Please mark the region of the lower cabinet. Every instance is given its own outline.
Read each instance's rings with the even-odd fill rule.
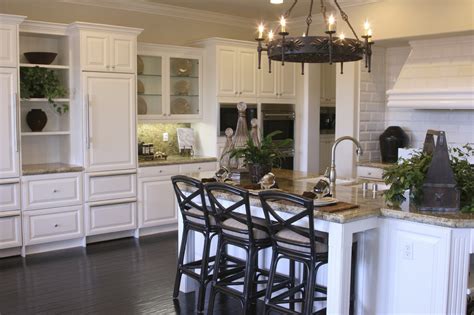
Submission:
[[[22,246],[21,227],[21,216],[18,210],[18,213],[13,214],[10,216],[2,216],[2,213],[0,213],[0,249],[4,249],[9,248]]]
[[[73,206],[69,207],[66,207],[43,210],[39,210],[23,211],[23,231],[24,245],[31,245],[70,239],[79,238],[84,236],[83,219],[83,211],[82,206]]]
[[[161,178],[159,177],[150,177],[152,178],[141,179],[139,182],[139,189],[140,193],[139,198],[140,201],[139,206],[139,227],[150,227],[173,223],[177,223],[177,218],[175,196],[170,177]]]
[[[86,233],[88,236],[122,231],[135,229],[137,227],[136,214],[136,202],[132,201],[133,202],[124,202],[108,204],[100,204],[96,205],[92,204],[87,204],[86,207],[85,221]]]

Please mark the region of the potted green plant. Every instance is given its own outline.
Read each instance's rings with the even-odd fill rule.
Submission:
[[[390,189],[384,192],[385,199],[394,206],[398,206],[406,200],[405,192],[409,190],[409,201],[413,202],[416,206],[422,199],[422,186],[427,172],[431,162],[432,155],[422,152],[418,152],[413,154],[410,158],[402,160],[397,164],[384,171],[384,179],[386,184],[391,184]],[[474,156],[474,148],[467,144],[461,147],[450,148],[450,158],[451,164],[458,187],[461,192],[461,211],[466,212],[474,212],[474,169],[465,158]]]
[[[67,97],[67,90],[62,85],[57,73],[54,71],[46,68],[36,67],[20,67],[20,91],[22,99],[39,98],[47,98],[49,103],[51,104],[57,113],[62,114],[68,111],[69,108],[67,104],[58,104],[53,100],[56,98]]]
[[[287,147],[292,143],[292,139],[287,139],[277,142],[273,141],[273,137],[283,132],[280,131],[275,131],[262,138],[260,146],[255,145],[251,137],[247,141],[246,146],[242,148],[236,148],[231,151],[230,158],[243,158],[249,170],[252,182],[256,183],[267,173],[271,172],[272,167],[280,167],[282,155],[280,148]]]

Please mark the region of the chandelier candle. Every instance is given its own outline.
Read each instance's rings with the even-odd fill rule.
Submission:
[[[373,45],[372,34],[372,30],[367,20],[363,25],[364,29],[363,35],[361,40],[350,23],[348,15],[343,11],[337,0],[333,0],[335,5],[342,19],[347,25],[353,35],[353,39],[341,33],[340,37],[335,37],[336,29],[336,17],[332,14],[328,17],[326,13],[326,0],[320,0],[321,4],[321,12],[323,20],[327,27],[324,35],[316,35],[310,34],[310,27],[313,19],[312,12],[314,0],[310,0],[309,10],[306,19],[306,32],[301,36],[290,36],[286,26],[287,20],[291,15],[292,10],[297,4],[298,0],[293,0],[292,4],[286,12],[281,16],[277,30],[279,38],[275,38],[273,29],[268,32],[266,41],[262,40],[265,36],[263,27],[263,23],[258,26],[258,36],[256,39],[258,43],[258,69],[261,69],[261,52],[266,50],[269,64],[269,71],[271,74],[271,61],[290,62],[296,62],[301,63],[303,68],[305,63],[326,63],[341,62],[341,74],[343,63],[357,61],[365,59],[365,65],[370,73],[371,67],[371,59],[372,53],[371,46]]]

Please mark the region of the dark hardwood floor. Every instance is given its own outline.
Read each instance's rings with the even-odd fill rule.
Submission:
[[[27,258],[16,257],[0,259],[0,315],[19,314],[195,314],[194,293],[180,295],[178,303],[173,303],[172,295],[177,257],[177,233],[163,235],[143,237],[138,240],[130,238],[92,244],[85,248],[78,248],[26,256]],[[236,300],[217,295],[215,314],[240,314],[240,304]],[[259,304],[256,313],[261,313],[261,305]]]

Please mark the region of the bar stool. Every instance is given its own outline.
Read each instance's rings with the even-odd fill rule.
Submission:
[[[216,215],[216,222],[219,229],[219,239],[208,309],[208,314],[213,314],[215,298],[218,292],[232,296],[240,300],[245,314],[250,314],[252,309],[256,304],[258,298],[265,295],[265,289],[258,290],[257,285],[267,285],[267,280],[258,280],[262,277],[268,277],[268,272],[258,267],[258,252],[272,245],[263,219],[255,218],[251,216],[248,191],[231,185],[220,183],[207,183],[205,188],[212,209]],[[247,256],[245,269],[237,272],[229,272],[225,262],[222,258],[229,244],[245,250]],[[289,285],[289,278],[278,275],[274,277],[275,291]],[[226,200],[234,200],[228,202],[220,201],[217,196],[222,193],[226,194]],[[243,291],[238,290],[233,286],[243,286]],[[237,209],[242,209],[245,213],[236,213]]]
[[[327,288],[316,284],[316,278],[319,268],[328,262],[327,233],[314,231],[314,209],[313,200],[284,192],[272,191],[262,191],[259,195],[273,247],[269,281],[265,297],[265,315],[273,309],[286,314],[313,314],[314,301],[325,301],[327,297]],[[273,284],[278,264],[281,259],[303,263],[305,277],[300,283],[290,288],[285,292],[274,295]],[[284,203],[286,207],[291,207],[294,211],[288,219],[283,219],[275,210],[280,202]],[[301,303],[302,313],[283,307],[281,304]],[[315,313],[325,313],[325,309],[323,309]],[[323,295],[315,297],[316,292]],[[307,228],[298,225],[307,224]],[[297,298],[298,293],[301,297]]]
[[[217,234],[218,230],[216,224],[214,216],[207,207],[204,193],[203,184],[198,180],[186,176],[178,175],[171,178],[173,186],[177,199],[183,222],[183,228],[181,244],[178,260],[177,270],[173,294],[174,300],[178,297],[182,275],[184,274],[195,280],[199,283],[199,288],[197,300],[197,309],[198,313],[203,313],[207,285],[212,279],[211,271],[213,267],[208,264],[213,261],[215,257],[210,257],[210,248],[212,240]],[[203,235],[204,239],[203,250],[201,259],[186,263],[184,261],[188,235],[190,231],[198,232]],[[199,273],[194,270],[200,269]]]

